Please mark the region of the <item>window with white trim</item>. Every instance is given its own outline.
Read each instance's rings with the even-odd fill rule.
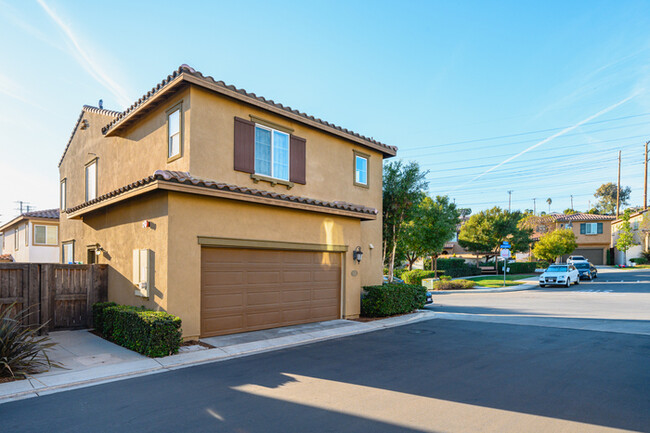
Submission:
[[[357,154],[355,157],[355,182],[362,185],[368,185],[367,173],[368,175],[368,158]]]
[[[97,160],[94,160],[86,166],[85,171],[85,185],[86,189],[85,196],[85,201],[94,200],[97,196]]]
[[[66,207],[66,179],[62,179],[60,185],[60,209],[65,211]]]
[[[33,241],[34,245],[58,245],[58,227],[50,225],[38,225],[34,224],[34,237]]]
[[[289,157],[290,153],[289,148],[290,138],[288,133],[257,124],[255,126],[255,173],[258,174],[282,180],[289,181]]]
[[[65,264],[70,264],[74,263],[74,241],[70,241],[68,242],[64,242],[62,245],[62,263]]]
[[[181,151],[181,111],[180,107],[172,112],[168,115],[168,158],[171,158],[180,155]]]

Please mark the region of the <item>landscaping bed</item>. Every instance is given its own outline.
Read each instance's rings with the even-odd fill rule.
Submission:
[[[503,275],[498,276],[492,275],[494,276],[483,276],[471,279],[476,283],[477,286],[487,288],[494,288],[503,287],[504,280]],[[515,280],[519,280],[531,277],[537,276],[537,274],[516,274],[514,275],[506,275],[506,286],[515,286],[520,285],[525,283]]]

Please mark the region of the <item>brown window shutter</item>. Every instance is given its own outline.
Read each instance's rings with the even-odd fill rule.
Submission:
[[[234,117],[234,170],[250,173],[254,173],[255,158],[254,154],[255,140],[255,127],[253,122],[238,117]]]
[[[301,184],[306,184],[306,140],[297,136],[291,135],[290,144],[290,181]]]

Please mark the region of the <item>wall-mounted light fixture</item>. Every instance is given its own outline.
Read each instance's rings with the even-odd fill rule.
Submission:
[[[99,244],[96,244],[95,248],[95,252],[96,256],[100,256],[102,253],[106,251],[106,250],[102,248]]]
[[[363,253],[360,246],[357,246],[353,252],[353,260],[357,262],[358,263],[360,263],[362,259]]]

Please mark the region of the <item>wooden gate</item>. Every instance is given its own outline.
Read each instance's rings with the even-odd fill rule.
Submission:
[[[91,310],[93,303],[107,300],[107,265],[24,264],[0,264],[0,310],[15,302],[18,309],[30,307],[30,314],[23,318],[24,324],[35,325],[48,322],[47,330],[88,327],[92,326],[92,317]]]

